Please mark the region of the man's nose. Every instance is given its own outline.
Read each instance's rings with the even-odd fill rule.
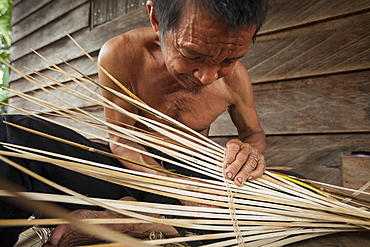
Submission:
[[[206,67],[201,69],[195,69],[193,73],[196,78],[199,79],[200,82],[205,85],[208,85],[212,83],[219,78],[219,70],[218,66],[214,66],[210,67]]]

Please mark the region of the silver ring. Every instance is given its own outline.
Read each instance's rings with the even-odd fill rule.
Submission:
[[[251,155],[249,157],[253,159],[258,163],[259,161],[260,160],[256,157]]]

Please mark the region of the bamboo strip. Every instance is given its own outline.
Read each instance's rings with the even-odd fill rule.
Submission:
[[[348,218],[337,215],[329,214],[317,211],[305,210],[301,212],[295,212],[296,215],[304,218],[323,219],[321,220],[332,221],[345,222],[360,225],[369,225],[370,222],[363,221],[355,219]],[[154,189],[148,189],[145,191],[152,192],[156,192],[159,194],[176,198],[198,202],[200,203],[217,205],[227,207],[227,204],[217,201],[211,201],[207,198],[208,199],[199,199],[189,196],[189,192],[185,190],[180,193],[175,195],[173,194],[173,189],[171,189],[172,192],[166,192],[158,193],[158,190]],[[280,214],[291,214],[291,210],[287,211],[281,210],[281,205],[279,205],[279,208],[274,209],[262,207],[246,206],[237,204],[236,207],[244,209],[248,209],[257,210],[264,212],[268,212]],[[90,174],[84,173],[90,176],[92,171],[102,171],[94,167],[89,167],[87,170],[91,173]],[[71,162],[53,160],[52,163],[57,164],[58,162],[62,164],[67,164]],[[126,183],[119,183],[129,187],[138,188],[129,184],[133,183],[129,181]],[[141,189],[146,186],[150,180],[148,180],[140,186]],[[110,174],[120,175],[121,181],[123,177],[121,173],[117,174],[109,171]],[[42,158],[41,160],[49,163],[51,159]],[[84,167],[78,164],[74,164],[75,167]],[[112,181],[112,177],[108,177],[107,181]],[[309,211],[312,211],[312,215],[310,215]],[[141,177],[140,180],[144,180]],[[79,171],[83,173],[83,171]],[[32,158],[33,157],[27,157]]]
[[[225,180],[221,164],[225,149],[212,141],[171,118],[146,105],[106,71],[71,37],[67,34],[82,51],[129,96],[98,84],[64,61],[70,67],[80,73],[83,77],[72,75],[64,71],[35,51],[43,59],[51,64],[51,69],[67,76],[102,102],[79,92],[37,72],[35,73],[67,90],[52,88],[104,107],[108,107],[141,123],[164,136],[162,137],[118,123],[116,124],[105,122],[101,116],[95,116],[66,102],[45,88],[43,90],[70,107],[71,110],[16,92],[20,96],[57,114],[121,137],[143,144],[147,144],[175,158],[180,162],[169,160],[166,161],[209,176],[216,180],[189,178],[184,182],[183,178],[135,172],[70,157],[65,161],[54,158],[45,158],[40,153],[60,158],[64,157],[9,144],[4,145],[14,152],[0,151],[0,154],[44,161],[91,176],[125,186],[156,194],[199,203],[217,205],[222,208],[200,208],[176,205],[164,205],[153,203],[132,202],[120,204],[105,200],[85,198],[77,193],[63,189],[79,199],[72,199],[77,203],[98,205],[136,218],[131,220],[136,222],[141,220],[195,229],[205,229],[224,232],[183,238],[187,241],[194,239],[210,239],[233,238],[209,246],[221,246],[237,244],[254,246],[258,245],[273,246],[297,241],[317,235],[343,231],[352,231],[362,229],[370,229],[370,212],[365,208],[360,208],[335,200],[342,193],[347,195],[350,190],[308,181],[310,186],[294,178],[280,176],[267,171],[263,177],[247,183],[239,188],[229,181]],[[158,121],[131,113],[114,104],[84,85],[85,81],[112,93],[121,99],[157,117]],[[158,219],[151,217],[144,217],[136,212],[145,212],[149,207],[152,212],[160,213],[167,212],[175,216],[193,216],[197,219]],[[60,186],[40,177],[0,156],[1,159],[32,176],[60,188]],[[318,190],[318,186],[341,191],[332,195]],[[355,203],[362,203],[356,199],[357,194],[366,195],[370,193],[358,190],[353,195],[349,195]],[[21,75],[41,89],[40,81],[30,76]],[[149,243],[172,242],[182,238],[175,238],[170,240],[159,240]],[[231,210],[232,221],[224,221],[230,217],[227,210]],[[101,140],[112,142],[112,140],[96,137]],[[142,154],[156,157],[139,150]],[[101,152],[97,150],[90,151]]]

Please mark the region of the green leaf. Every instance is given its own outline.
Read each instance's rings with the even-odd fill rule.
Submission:
[[[2,81],[0,82],[0,86],[7,87],[9,87],[9,67],[0,67],[0,68],[3,72]]]
[[[10,33],[8,32],[9,28],[2,22],[0,22],[0,33],[3,37],[6,43],[7,47],[10,47],[11,43]]]
[[[12,0],[0,0],[0,15],[5,16],[10,16],[12,8]]]
[[[0,102],[2,103],[6,103],[8,98],[8,91],[6,90],[1,90],[0,93]]]

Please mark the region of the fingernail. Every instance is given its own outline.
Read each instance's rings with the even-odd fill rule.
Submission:
[[[237,179],[240,184],[243,184],[243,182],[242,178],[238,177],[240,178],[237,178]]]
[[[249,175],[248,180],[252,180],[253,179],[251,175],[250,177]]]
[[[231,172],[229,172],[226,174],[229,179],[231,179],[233,176]]]

